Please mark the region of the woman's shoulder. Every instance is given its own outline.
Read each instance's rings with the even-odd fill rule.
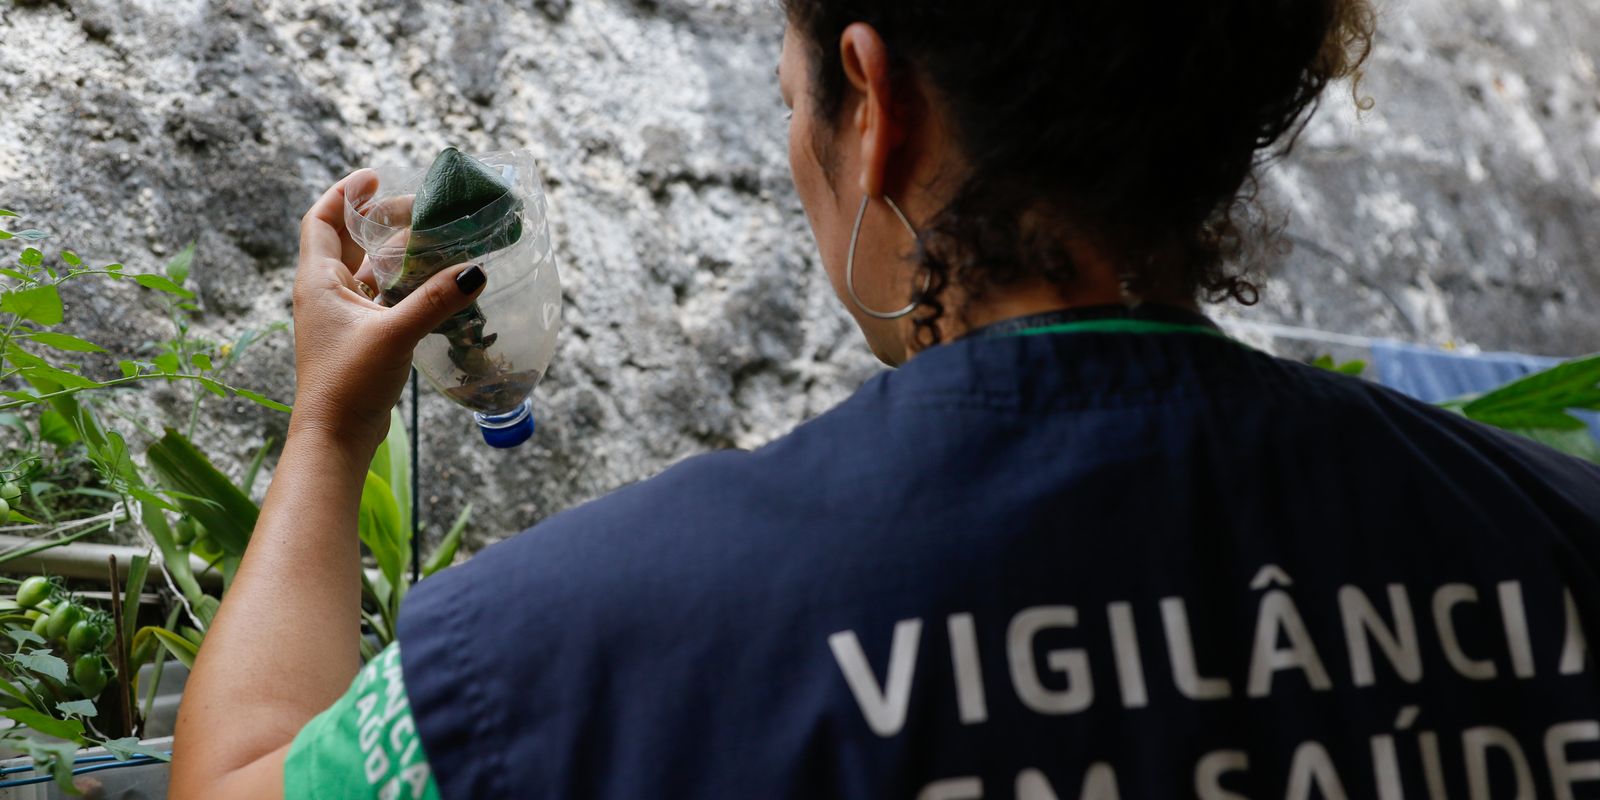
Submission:
[[[569,584],[577,591],[594,592],[596,583],[628,583],[628,572],[637,565],[655,575],[668,574],[677,565],[703,570],[714,563],[738,558],[774,539],[773,529],[803,520],[813,497],[853,482],[844,476],[861,469],[853,456],[863,450],[850,440],[861,428],[862,405],[856,397],[758,449],[716,451],[687,458],[659,474],[554,515],[528,529],[482,550],[472,560],[429,579],[478,585],[504,580],[502,573],[517,572],[519,586],[536,577],[548,592]]]

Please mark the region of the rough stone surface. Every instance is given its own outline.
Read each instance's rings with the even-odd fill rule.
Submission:
[[[772,76],[782,23],[768,0],[350,0],[71,0],[0,6],[0,203],[90,259],[150,270],[194,240],[205,333],[221,339],[286,317],[297,218],[324,186],[356,165],[422,162],[448,143],[472,150],[531,147],[544,167],[566,290],[566,328],[554,366],[536,396],[543,427],[532,447],[496,454],[479,444],[468,415],[429,391],[422,398],[425,501],[435,531],[468,501],[478,509],[472,542],[482,544],[707,448],[758,445],[839,401],[877,368],[821,277],[809,232],[787,176],[783,114]],[[1223,315],[1367,335],[1564,355],[1600,349],[1600,6],[1595,0],[1421,0],[1385,8],[1383,34],[1362,90],[1377,106],[1358,118],[1348,94],[1331,93],[1295,154],[1265,177],[1265,199],[1288,215],[1293,250],[1275,271],[1260,308]],[[154,304],[99,288],[68,295],[80,332],[133,348],[166,330]],[[245,402],[210,401],[200,441],[234,472],[266,436],[282,437],[286,418]],[[290,399],[292,342],[280,333],[247,357],[232,380]],[[148,420],[183,411],[187,394],[163,387],[132,403]],[[1293,353],[1321,347],[1273,340],[1241,326],[1240,335]]]

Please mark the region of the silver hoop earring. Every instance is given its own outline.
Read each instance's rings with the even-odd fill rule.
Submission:
[[[868,308],[858,295],[854,286],[854,263],[864,218],[870,202],[870,196],[864,196],[855,221],[847,261],[847,288],[850,298],[861,312],[876,319],[891,321],[901,319],[913,313],[920,304],[915,301],[897,312],[881,312]],[[884,200],[914,239],[919,235],[905,215],[893,200],[885,195]],[[923,291],[927,291],[927,279]]]

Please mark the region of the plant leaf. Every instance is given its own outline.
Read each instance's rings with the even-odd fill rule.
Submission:
[[[1551,369],[1530,375],[1473,399],[1462,406],[1462,414],[1481,422],[1506,428],[1577,430],[1583,426],[1582,421],[1564,412],[1573,408],[1593,408],[1600,405],[1600,354],[1566,362]]]
[[[372,461],[371,470],[384,480],[389,486],[399,512],[401,527],[408,532],[413,530],[411,519],[412,502],[411,497],[410,442],[399,409],[392,409],[389,434],[380,445]]]
[[[82,262],[81,257],[74,252],[69,250],[63,250],[60,255],[61,259],[70,266],[75,267],[81,266]]]
[[[244,389],[235,389],[235,392],[240,396],[274,410],[286,413],[292,412],[292,407],[269,398],[256,392]]]
[[[378,474],[368,471],[360,502],[358,528],[360,538],[372,552],[384,577],[394,586],[399,586],[409,555],[407,531],[402,528],[391,488]]]
[[[57,325],[63,320],[63,307],[59,292],[52,284],[3,293],[0,297],[0,312],[13,313],[24,319],[43,325]]]
[[[127,653],[131,655],[131,644],[136,633],[139,605],[150,563],[150,554],[131,557],[123,597],[124,604],[122,640]]]
[[[32,707],[36,701],[33,697],[10,681],[4,678],[0,678],[0,691],[21,702],[26,706]]]
[[[197,381],[202,388],[214,395],[225,398],[227,395],[227,391],[224,385],[212,379],[206,378],[198,378]]]
[[[12,656],[17,663],[34,672],[47,676],[64,683],[67,679],[68,670],[66,662],[60,658],[53,655],[47,650],[40,648],[23,653],[17,653]]]
[[[142,744],[136,737],[124,737],[118,739],[108,740],[99,744],[119,760],[125,761],[134,756],[145,756],[169,763],[171,755],[165,751]]]
[[[231,345],[222,345],[222,354],[224,358],[223,368],[227,368],[237,362],[248,348],[254,343],[274,333],[288,328],[287,323],[279,321],[261,329],[248,329],[242,332],[236,342]]]
[[[47,641],[42,637],[28,629],[20,628],[8,628],[5,633],[20,646],[29,643],[41,645],[47,644]]]
[[[103,347],[83,339],[65,334],[50,332],[38,332],[27,335],[29,339],[56,349],[72,352],[85,352],[102,353],[107,352]]]
[[[452,564],[463,534],[470,520],[473,506],[469,503],[459,514],[444,538],[426,561],[422,570],[423,577],[430,576]]]
[[[76,720],[59,720],[31,708],[21,708],[0,711],[0,716],[8,717],[41,733],[70,741],[80,741],[84,730],[81,722]]]
[[[220,600],[214,596],[206,594],[192,602],[196,614],[204,624],[209,626],[220,608]],[[231,570],[236,569],[239,562],[237,556],[223,559],[222,566],[225,575],[224,592],[231,581]]]
[[[176,512],[180,513],[181,509],[165,499],[154,493],[138,487],[128,487],[127,492],[142,504],[151,508]],[[170,563],[164,551],[163,564]],[[147,529],[151,523],[147,518],[145,522]]]
[[[1553,408],[1526,407],[1486,412],[1482,411],[1465,411],[1468,417],[1480,422],[1507,430],[1532,430],[1573,431],[1584,430],[1588,427],[1582,420],[1564,411]]]
[[[92,700],[83,699],[59,703],[55,707],[64,715],[93,719],[99,712]]]
[[[34,229],[29,229],[17,232],[14,235],[18,238],[28,241],[41,241],[50,237],[42,231]]]
[[[1600,441],[1596,440],[1592,433],[1587,429],[1558,431],[1546,429],[1539,430],[1516,430],[1512,431],[1559,451],[1600,465]]]
[[[80,745],[85,743],[80,736],[68,741],[59,742],[43,740],[27,737],[7,737],[5,743],[26,754],[34,761],[34,771],[41,774],[48,773],[53,779],[58,790],[66,794],[78,794],[82,791],[74,786],[72,773],[76,751]]]
[[[33,247],[28,247],[23,250],[18,259],[18,263],[22,266],[30,268],[36,268],[43,264],[43,252]]]
[[[80,437],[76,428],[59,413],[53,409],[47,409],[39,415],[40,439],[46,442],[62,447],[67,447],[79,441]]]
[[[195,251],[195,244],[191,242],[168,262],[164,270],[167,276],[177,285],[185,283],[190,273],[193,258]]]
[[[134,276],[136,282],[141,286],[181,297],[187,299],[191,299],[195,297],[194,293],[180,286],[165,276],[154,274],[142,274]]]
[[[178,504],[205,527],[214,542],[228,555],[237,557],[243,554],[259,515],[259,508],[190,442],[174,429],[169,428],[162,439],[152,444],[147,451],[147,460],[160,476],[164,487],[187,496],[178,496]],[[205,503],[196,498],[207,498]]]
[[[252,493],[254,484],[266,457],[275,443],[274,439],[269,437],[252,459],[240,484],[241,491],[248,495]]]
[[[135,649],[146,637],[152,637],[167,649],[169,653],[186,667],[192,669],[199,648],[192,642],[179,635],[160,627],[154,626],[145,626],[135,637]]]
[[[0,217],[14,217],[19,216],[14,212],[6,209],[0,208]]]

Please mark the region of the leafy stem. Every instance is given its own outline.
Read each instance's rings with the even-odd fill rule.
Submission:
[[[102,382],[95,382],[91,385],[71,387],[25,399],[15,399],[0,403],[0,411],[15,409],[45,401],[71,396],[87,391],[109,388],[152,380],[191,381],[248,399],[278,410],[287,410],[288,407],[265,398],[253,392],[235,387],[205,376],[176,373],[142,373]]]

